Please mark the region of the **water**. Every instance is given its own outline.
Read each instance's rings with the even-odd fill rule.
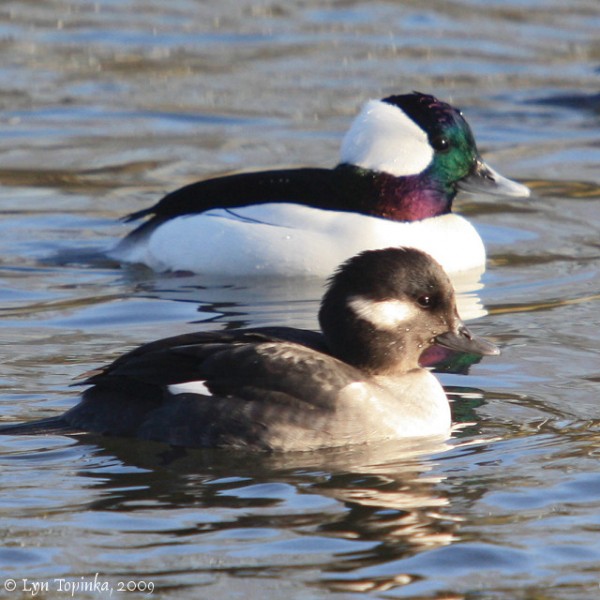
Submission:
[[[535,193],[529,201],[463,197],[457,206],[481,231],[491,256],[479,295],[489,314],[472,323],[473,330],[497,340],[504,353],[472,366],[468,374],[440,374],[464,429],[445,445],[427,443],[260,458],[213,452],[179,453],[159,445],[95,439],[1,437],[0,510],[1,514],[0,595],[31,598],[36,587],[48,597],[108,598],[108,590],[76,590],[78,584],[111,586],[114,597],[237,598],[588,599],[600,596],[600,479],[599,258],[598,113],[599,12],[596,0],[548,1],[316,2],[70,1],[13,1],[0,4],[0,216],[1,416],[7,422],[59,414],[78,400],[71,379],[144,341],[189,330],[272,324],[312,327],[322,281],[216,285],[196,277],[157,276],[143,269],[120,269],[96,256],[128,230],[117,219],[157,200],[164,192],[209,174],[272,165],[335,165],[340,138],[364,99],[413,89],[433,93],[464,108],[486,159],[503,174],[527,181]]]

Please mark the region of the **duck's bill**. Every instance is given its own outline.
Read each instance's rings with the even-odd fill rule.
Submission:
[[[466,177],[459,182],[458,186],[461,190],[473,193],[484,193],[494,195],[516,197],[528,197],[530,193],[529,187],[504,177],[494,170],[482,160],[477,160],[474,170]]]
[[[500,351],[498,347],[485,339],[475,336],[463,325],[455,331],[450,331],[435,337],[435,343],[449,349],[461,352],[482,355],[499,355]]]

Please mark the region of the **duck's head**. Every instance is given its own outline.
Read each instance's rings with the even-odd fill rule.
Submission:
[[[479,153],[470,127],[459,110],[429,95],[414,92],[410,94],[392,96],[367,102],[344,138],[341,149],[341,164],[356,167],[376,175],[387,176],[386,193],[393,195],[394,186],[399,189],[396,200],[400,201],[413,195],[413,202],[421,201],[425,215],[409,215],[408,220],[449,212],[453,198],[460,189],[471,192],[508,196],[527,197],[530,189],[523,185],[503,177],[484,162]]]
[[[319,315],[320,324],[328,346],[334,355],[348,363],[374,374],[403,373],[418,368],[418,360],[423,351],[435,344],[459,351],[483,355],[494,355],[500,353],[494,345],[471,334],[459,317],[452,285],[442,267],[426,253],[413,248],[390,248],[363,252],[344,263],[335,273],[323,298]]]

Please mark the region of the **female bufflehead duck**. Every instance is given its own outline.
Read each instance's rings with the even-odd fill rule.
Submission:
[[[146,344],[126,354],[109,365],[89,374],[83,383],[92,386],[83,393],[82,401],[63,415],[40,422],[2,428],[2,433],[28,433],[44,431],[84,431],[154,440],[185,447],[223,447],[273,451],[301,451],[419,436],[448,435],[451,424],[450,408],[442,387],[430,372],[419,367],[420,354],[433,344],[484,355],[498,354],[497,348],[487,341],[475,338],[464,326],[457,313],[452,285],[439,264],[420,250],[395,248],[364,252],[344,263],[331,279],[318,315],[323,333],[284,327],[272,327],[186,334]]]
[[[396,246],[413,246],[430,253],[449,273],[479,267],[485,264],[485,250],[480,236],[467,220],[451,212],[452,202],[459,189],[508,196],[529,196],[529,188],[505,178],[486,165],[478,153],[472,131],[459,110],[431,96],[415,92],[367,102],[343,140],[340,163],[335,169],[309,168],[244,173],[197,182],[170,193],[154,206],[130,215],[126,221],[150,217],[128,235],[108,254],[121,262],[142,263],[158,271],[178,270],[227,277],[256,274],[284,276],[328,276],[338,264],[363,250]]]

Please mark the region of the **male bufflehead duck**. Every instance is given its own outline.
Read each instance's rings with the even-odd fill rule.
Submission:
[[[236,174],[197,182],[170,193],[153,207],[131,214],[126,221],[150,217],[129,234],[108,254],[121,262],[142,263],[158,271],[174,270],[229,277],[257,274],[283,276],[328,276],[339,263],[363,250],[397,246],[413,246],[430,253],[449,273],[481,267],[485,262],[485,250],[480,236],[469,222],[450,211],[458,189],[507,196],[529,196],[529,188],[505,178],[486,165],[478,153],[472,132],[460,111],[430,95],[415,92],[367,102],[343,140],[340,163],[335,169],[305,168]]]
[[[31,433],[45,430],[84,431],[154,440],[185,447],[222,447],[272,451],[300,451],[421,436],[448,436],[451,424],[449,404],[441,385],[429,371],[419,367],[419,356],[434,343],[459,351],[488,355],[499,354],[495,345],[471,335],[458,316],[452,284],[438,263],[417,249],[390,248],[363,252],[342,265],[330,281],[318,314],[322,333],[286,327],[271,327],[185,334],[145,344],[89,375],[83,383],[89,385],[80,403],[61,416],[35,423],[4,427],[2,433]]]

